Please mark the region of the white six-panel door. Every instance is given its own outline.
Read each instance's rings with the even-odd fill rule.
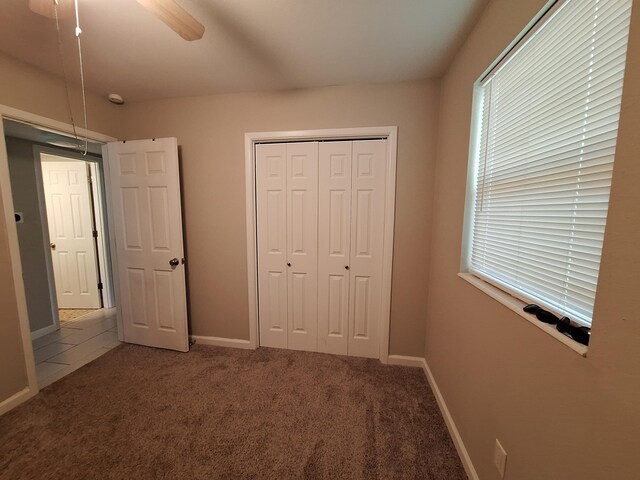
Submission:
[[[287,257],[287,161],[285,144],[265,144],[256,146],[256,182],[258,245],[258,266],[260,339],[263,346],[286,348],[288,344]]]
[[[108,143],[107,148],[113,228],[115,235],[118,287],[125,342],[133,343],[188,352],[185,275],[180,188],[177,142],[175,138]]]
[[[318,351],[336,354],[347,354],[349,329],[350,251],[352,142],[322,142],[319,147],[319,217],[320,221],[318,243]]]
[[[311,143],[292,143],[286,145],[287,167],[287,242],[288,260],[287,264],[288,278],[288,348],[298,350],[317,351],[317,273],[318,263],[317,252],[318,238],[317,234],[318,222],[318,143]]]
[[[318,154],[317,143],[293,143],[289,144],[262,144],[256,146],[256,172],[257,188],[259,309],[261,344],[265,346],[313,351],[317,351],[317,218]]]
[[[258,270],[260,345],[378,358],[382,296],[382,273],[387,147],[385,139],[364,141],[308,142],[284,144],[260,144],[256,146],[256,175]]]
[[[350,291],[349,314],[349,332],[348,355],[379,358],[379,330],[382,295],[382,271],[385,197],[386,155],[387,148],[385,139],[353,142],[352,162],[351,219]]]
[[[58,307],[86,309],[100,308],[100,302],[95,244],[93,236],[92,206],[90,196],[86,162],[70,160],[66,161],[52,160],[60,157],[43,154],[41,164],[47,216]]]

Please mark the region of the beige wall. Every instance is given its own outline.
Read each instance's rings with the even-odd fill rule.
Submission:
[[[613,185],[594,319],[593,339],[586,359],[458,277],[465,195],[473,82],[545,4],[545,0],[492,0],[442,81],[428,307],[425,355],[482,480],[499,479],[491,458],[496,437],[500,439],[508,454],[506,479],[517,480],[638,479],[640,441],[640,304],[637,299],[640,292],[640,163],[638,159],[640,144],[640,3],[636,0],[633,20]]]
[[[64,84],[56,78],[5,55],[0,53],[0,104],[56,120],[68,123]],[[21,390],[27,385],[26,368],[24,362],[12,273],[4,214],[0,216],[0,403]],[[89,93],[87,100],[90,124],[89,129],[113,136],[119,136],[122,111],[104,99]],[[80,97],[77,88],[72,87],[72,99],[75,119],[81,118]]]
[[[54,325],[54,320],[50,300],[51,294],[45,256],[45,240],[38,196],[35,165],[33,148],[35,144],[30,141],[8,137],[6,141],[12,189],[12,195],[15,211],[23,212],[23,223],[16,224],[20,249],[20,256],[31,332]]]
[[[23,389],[27,386],[27,374],[18,319],[18,314],[9,251],[7,230],[4,215],[0,215],[0,403]],[[3,207],[2,195],[0,195],[0,213]]]
[[[70,124],[64,83],[63,81],[43,71],[28,65],[0,52],[0,104]],[[119,138],[122,114],[122,108],[108,102],[104,95],[100,96],[90,92],[87,95],[88,128],[93,131]],[[71,101],[75,123],[79,126],[83,126],[82,104],[80,90],[76,85],[70,85]]]
[[[399,126],[397,169],[397,194],[391,325],[391,353],[422,356],[423,347],[429,237],[438,89],[436,82],[415,82],[389,85],[337,87],[276,93],[236,94],[167,100],[126,105],[127,139],[169,136],[176,136],[182,149],[185,221],[189,273],[191,332],[198,335],[249,339],[246,248],[244,157],[244,132],[394,125]]]

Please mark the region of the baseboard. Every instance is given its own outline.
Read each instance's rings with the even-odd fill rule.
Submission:
[[[386,363],[390,365],[395,365],[413,367],[423,368],[424,362],[424,358],[420,357],[407,356],[399,355],[389,355]]]
[[[20,404],[26,401],[35,395],[38,391],[33,390],[29,387],[25,387],[24,389],[11,396],[0,403],[0,415],[2,415]]]
[[[30,336],[32,341],[43,336],[53,332],[57,330],[58,329],[57,325],[53,324],[51,325],[35,331],[31,332]]]
[[[469,455],[437,384],[424,358],[398,355],[389,355],[387,364],[422,368],[429,384],[433,392],[444,420],[456,449],[467,474],[470,480],[480,480],[472,463]]]
[[[433,392],[454,444],[467,474],[470,480],[479,480],[479,477],[472,463],[471,459],[458,430],[430,369],[425,359],[421,359],[424,373]]]
[[[207,336],[191,335],[190,338],[196,342],[203,345],[207,345],[225,347],[245,349],[253,349],[253,348],[249,340],[240,339],[236,339],[217,337]]]

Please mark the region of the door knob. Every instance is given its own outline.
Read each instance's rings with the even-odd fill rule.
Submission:
[[[347,265],[344,267],[346,270],[349,270],[350,267]]]
[[[291,267],[291,263],[289,262],[287,262],[287,266],[290,267]]]
[[[55,251],[56,245],[55,243],[50,243],[51,250],[52,249],[54,249]]]
[[[178,258],[174,258],[170,260],[169,263],[170,266],[174,267],[178,266],[180,262]]]

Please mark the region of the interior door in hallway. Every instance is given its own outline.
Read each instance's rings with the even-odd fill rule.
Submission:
[[[42,174],[53,267],[58,308],[92,309],[101,307],[98,285],[97,258],[93,229],[92,206],[89,187],[87,164],[83,161],[65,160],[60,157],[42,154],[41,161]]]
[[[108,143],[103,150],[103,157],[107,159],[110,180],[109,193],[111,209],[110,218],[115,236],[116,265],[120,311],[125,342],[188,352],[187,309],[179,168],[177,142],[175,138],[158,139]]]

